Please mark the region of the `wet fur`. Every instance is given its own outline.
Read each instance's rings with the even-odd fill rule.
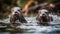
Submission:
[[[44,25],[45,26],[50,24],[47,22],[53,21],[53,18],[49,16],[43,16],[39,17],[39,15],[36,19],[40,22],[37,24],[42,25]],[[48,17],[48,18],[47,19],[47,17]]]
[[[16,20],[20,20],[18,21],[22,23],[27,23],[27,22],[23,16],[21,15],[11,15],[10,20],[11,23],[15,23]]]

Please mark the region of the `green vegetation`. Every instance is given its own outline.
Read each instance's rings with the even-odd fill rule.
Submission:
[[[29,1],[27,0],[18,0],[17,3],[18,6],[22,8],[24,7],[24,5]]]

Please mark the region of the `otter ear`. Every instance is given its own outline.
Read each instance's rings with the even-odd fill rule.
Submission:
[[[19,9],[22,10],[22,9],[23,8]]]

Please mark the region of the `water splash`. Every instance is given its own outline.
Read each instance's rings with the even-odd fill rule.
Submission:
[[[35,33],[39,33],[43,32],[47,33],[51,32],[55,32],[60,31],[60,25],[56,25],[56,24],[60,24],[60,17],[56,15],[50,15],[52,14],[48,15],[53,17],[53,21],[49,23],[56,26],[38,26],[37,22],[38,22],[36,19],[36,17],[25,17],[25,19],[29,22],[27,23],[23,23],[22,25],[15,27],[17,28],[26,29],[29,30],[25,32],[29,33],[28,32],[32,33],[31,32]],[[9,23],[9,17],[8,19],[0,20],[0,22],[7,23]]]

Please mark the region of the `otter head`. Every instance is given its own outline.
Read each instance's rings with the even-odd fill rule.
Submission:
[[[21,8],[17,7],[13,7],[11,10],[12,15],[17,15],[21,14]]]
[[[13,7],[11,10],[10,21],[10,22],[14,22],[19,19],[19,15],[21,15],[21,8],[17,7]]]
[[[41,16],[48,16],[48,10],[44,9],[43,9],[39,10],[40,17]]]

